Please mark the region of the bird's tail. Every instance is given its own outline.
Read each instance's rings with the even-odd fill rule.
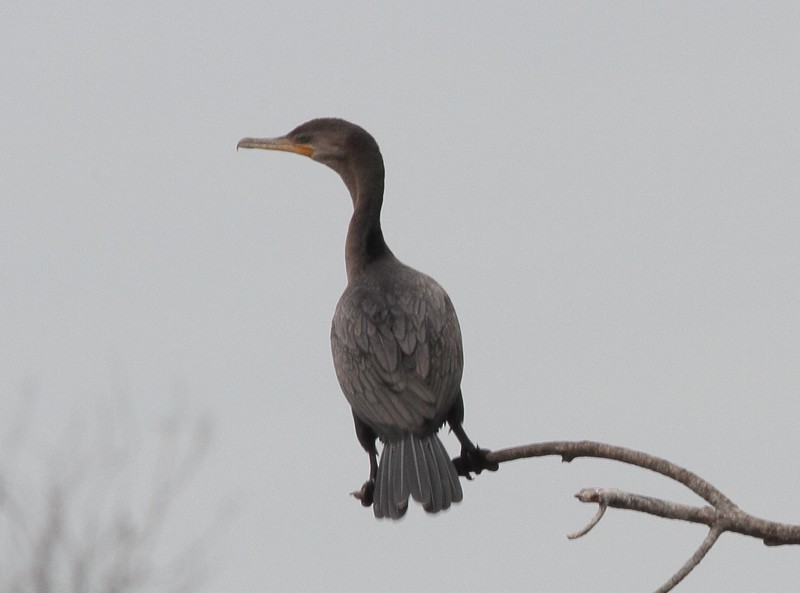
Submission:
[[[451,503],[462,501],[463,495],[457,472],[438,436],[434,433],[423,437],[407,434],[399,441],[385,443],[381,456],[375,484],[373,507],[375,518],[389,517],[396,520],[404,515],[407,509],[409,495],[422,504],[425,511],[435,513],[450,507]]]

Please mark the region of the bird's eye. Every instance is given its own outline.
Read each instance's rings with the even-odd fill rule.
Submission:
[[[310,143],[311,139],[310,135],[306,134],[301,134],[296,137],[296,142],[300,144],[306,144]]]

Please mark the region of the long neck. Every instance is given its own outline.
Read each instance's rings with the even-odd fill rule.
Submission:
[[[356,167],[344,180],[350,192],[354,209],[350,222],[345,245],[345,256],[348,280],[351,280],[365,270],[368,265],[378,259],[392,255],[385,242],[381,228],[380,217],[384,187],[384,172],[382,158],[378,155],[377,159],[366,166]]]

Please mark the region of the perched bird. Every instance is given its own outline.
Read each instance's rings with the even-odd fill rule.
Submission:
[[[374,516],[398,519],[406,513],[409,494],[431,514],[442,510],[463,499],[459,476],[498,468],[486,458],[487,451],[473,444],[462,427],[464,409],[460,385],[463,367],[462,339],[456,313],[447,293],[435,280],[401,263],[389,249],[382,234],[380,218],[384,189],[384,164],[377,142],[363,128],[338,118],[320,118],[304,123],[282,137],[265,139],[243,138],[236,147],[286,151],[304,155],[333,169],[340,175],[350,193],[354,209],[346,238],[345,255],[348,284],[336,307],[330,334],[334,365],[339,384],[352,409],[357,438],[370,457],[370,479],[354,495],[366,506],[373,505]],[[461,456],[451,462],[437,432],[446,421],[461,443]],[[385,443],[378,465],[375,438]]]

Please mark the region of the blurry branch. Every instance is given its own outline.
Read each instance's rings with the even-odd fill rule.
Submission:
[[[556,441],[524,445],[488,452],[487,460],[501,463],[517,459],[558,455],[565,463],[579,457],[590,457],[614,460],[648,469],[681,483],[707,502],[708,506],[692,506],[613,489],[599,488],[585,488],[574,496],[582,502],[599,504],[598,512],[585,528],[568,536],[571,540],[586,535],[602,518],[607,508],[631,510],[662,517],[707,525],[710,530],[700,546],[686,562],[656,593],[666,593],[671,590],[698,565],[723,532],[729,531],[760,539],[768,546],[800,544],[800,525],[783,524],[758,518],[743,511],[718,489],[694,473],[662,458],[622,447],[591,441]]]
[[[185,591],[197,588],[207,533],[220,525],[211,524],[182,547],[182,552],[169,554],[174,543],[160,543],[169,525],[169,515],[206,458],[211,438],[210,425],[204,421],[189,421],[177,414],[162,426],[151,450],[125,437],[119,443],[118,427],[99,422],[98,438],[86,440],[90,432],[73,424],[55,454],[28,453],[14,427],[9,427],[14,434],[15,448],[0,451],[0,593],[130,593],[144,591]],[[134,422],[128,415],[124,422]],[[166,553],[168,560],[159,560]]]

